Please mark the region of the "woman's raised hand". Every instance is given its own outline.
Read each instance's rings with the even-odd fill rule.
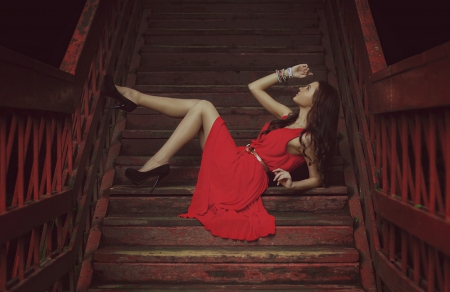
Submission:
[[[274,170],[273,171],[275,175],[275,176],[273,181],[277,181],[277,186],[281,184],[282,185],[286,188],[288,189],[291,188],[293,183],[290,173],[280,168],[278,168]]]
[[[298,78],[304,78],[310,75],[313,75],[313,73],[309,71],[309,68],[307,64],[298,64],[300,65],[293,66],[292,69],[292,73],[293,77]]]

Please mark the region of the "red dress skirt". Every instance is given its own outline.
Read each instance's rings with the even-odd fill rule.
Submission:
[[[275,233],[275,218],[266,211],[263,205],[261,195],[268,187],[268,177],[259,161],[251,154],[245,151],[245,146],[236,146],[222,118],[218,117],[214,123],[205,143],[198,179],[191,203],[187,213],[179,216],[185,218],[197,218],[213,235],[227,238],[251,241]],[[253,145],[270,170],[280,167],[289,171],[296,168],[304,162],[303,157],[292,155],[286,152],[286,143],[297,137],[302,129],[288,129],[283,136],[282,141],[272,133],[280,131],[276,130],[252,142]],[[276,150],[273,146],[263,147],[274,143],[281,149],[281,160],[286,162],[280,164],[272,159]],[[271,144],[263,141],[272,134]]]

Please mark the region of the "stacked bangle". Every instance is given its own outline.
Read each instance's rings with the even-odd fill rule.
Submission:
[[[289,78],[293,78],[292,69],[290,68],[286,68],[288,69],[275,70],[276,75],[277,73],[278,82],[280,82],[280,83],[285,81]]]

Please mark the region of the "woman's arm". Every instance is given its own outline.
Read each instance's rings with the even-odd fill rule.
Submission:
[[[279,168],[274,170],[275,176],[274,181],[277,181],[277,185],[282,185],[288,189],[297,190],[304,190],[313,188],[321,186],[322,181],[321,174],[318,169],[318,166],[316,156],[312,142],[309,136],[305,138],[306,134],[302,139],[304,139],[306,145],[310,145],[306,148],[305,153],[308,157],[306,160],[307,165],[308,165],[309,177],[310,178],[298,181],[292,181],[290,173],[284,170]],[[309,161],[313,161],[312,165]]]
[[[280,118],[289,114],[292,113],[291,109],[284,105],[274,100],[265,90],[278,82],[278,78],[276,73],[272,74],[257,80],[253,82],[248,85],[249,89],[253,95],[263,107],[269,111],[272,114],[279,119]]]
[[[248,86],[251,92],[261,105],[265,108],[272,114],[278,118],[280,118],[289,114],[292,113],[290,108],[274,100],[265,90],[278,82],[277,72],[269,75],[255,81],[249,84]],[[303,78],[313,74],[309,72],[309,68],[307,64],[301,64],[295,66],[291,68],[293,77],[298,78]]]

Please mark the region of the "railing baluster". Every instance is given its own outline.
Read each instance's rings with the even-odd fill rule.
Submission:
[[[409,160],[408,155],[407,134],[407,125],[406,116],[402,114],[401,127],[401,136],[402,158],[402,174],[401,191],[402,201],[407,202],[408,198],[408,172],[409,168],[408,161]]]
[[[422,190],[421,181],[422,183],[421,174],[422,170],[421,157],[421,143],[422,145],[421,137],[421,133],[420,120],[418,114],[414,114],[415,119],[414,128],[414,137],[413,142],[414,150],[415,158],[414,156],[415,168],[415,183],[416,181],[415,190],[416,192],[414,196],[414,204],[418,205],[422,203],[421,198],[421,188]]]
[[[444,276],[444,287],[442,291],[450,291],[450,259],[449,257],[445,257],[444,262],[444,266],[443,270]]]
[[[396,176],[398,164],[397,163],[397,136],[396,129],[397,127],[395,118],[392,115],[390,118],[390,124],[391,122],[390,129],[390,195],[392,196],[397,195],[396,189],[397,183]]]
[[[438,183],[437,178],[437,174],[435,166],[436,166],[436,144],[435,129],[436,127],[434,115],[431,112],[428,116],[429,122],[427,129],[428,133],[428,148],[429,170],[429,212],[434,215],[436,211],[436,184]]]
[[[396,242],[395,225],[391,223],[389,223],[390,227],[389,244],[389,260],[393,262],[395,261],[395,248]]]
[[[432,248],[428,247],[427,250],[428,263],[427,272],[427,276],[426,274],[427,280],[427,291],[430,292],[434,292],[435,290],[435,260],[434,253]]]
[[[5,244],[1,244],[0,247],[0,290],[2,291],[6,291],[7,283],[7,270],[8,267],[7,262],[7,249]]]
[[[382,189],[384,193],[387,193],[389,189],[388,182],[388,160],[387,156],[388,146],[387,139],[386,126],[384,118],[382,116],[381,121],[381,128],[382,136],[381,134],[382,146]]]
[[[406,275],[407,275],[408,269],[408,241],[407,234],[403,229],[401,232],[401,269],[403,274]]]
[[[419,243],[417,239],[416,238],[412,238],[413,248],[413,280],[416,285],[420,285],[420,262],[421,264],[420,258],[420,254]]]
[[[0,115],[0,213],[4,213],[6,209],[6,190],[7,174],[6,159],[7,161],[6,154],[6,138],[7,134],[6,123],[6,118],[4,115]],[[0,280],[2,280],[1,276]]]

